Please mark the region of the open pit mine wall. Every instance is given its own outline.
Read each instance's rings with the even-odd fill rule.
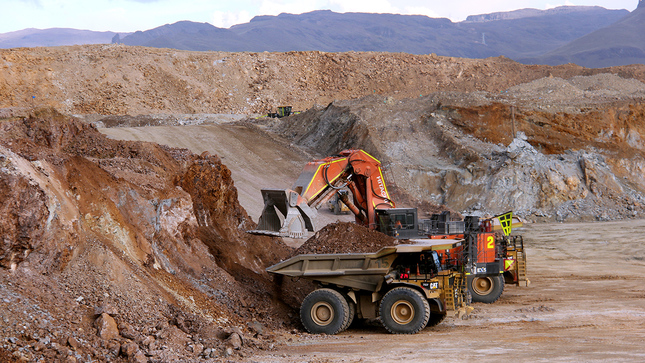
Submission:
[[[417,200],[443,205],[466,214],[499,214],[510,210],[532,221],[568,221],[607,220],[640,217],[645,213],[645,162],[642,142],[638,144],[626,129],[633,135],[645,134],[642,122],[644,108],[632,106],[603,106],[583,115],[569,116],[586,119],[584,123],[571,122],[566,114],[539,113],[534,111],[517,111],[516,122],[518,137],[510,138],[509,105],[483,105],[478,109],[449,106],[451,102],[445,95],[399,101],[384,97],[374,97],[350,101],[337,101],[326,107],[315,108],[273,126],[273,130],[320,155],[330,155],[345,148],[363,148],[383,162],[389,189],[402,191]],[[579,132],[567,131],[562,124],[543,125],[555,121],[589,129],[589,135],[610,135],[614,136],[592,142]],[[550,135],[539,134],[544,129],[560,130]],[[607,121],[607,114],[613,114],[615,119]],[[491,125],[491,119],[497,119],[497,125]],[[488,134],[482,135],[480,130],[487,130]]]
[[[235,276],[257,276],[256,282],[264,278],[264,268],[288,255],[288,248],[273,238],[247,235],[243,232],[255,226],[237,200],[237,192],[228,170],[216,156],[206,154],[199,156],[185,150],[165,148],[155,144],[109,140],[93,127],[50,109],[39,109],[28,117],[0,118],[0,268],[21,274],[43,276],[55,280],[54,285],[76,286],[76,292],[49,291],[52,299],[63,301],[83,297],[82,303],[95,307],[107,299],[122,312],[155,311],[152,315],[165,313],[170,305],[178,306],[221,326],[236,322],[243,310],[230,308],[248,305],[239,301],[260,301],[268,309],[271,305],[268,294],[258,289],[256,294],[243,287],[237,294],[224,292],[236,287]],[[168,305],[158,306],[162,300]]]
[[[645,79],[645,66],[630,66],[607,69],[588,69],[570,64],[556,67],[523,65],[503,57],[478,60],[398,53],[357,52],[337,53],[310,52],[258,53],[195,52],[128,46],[116,44],[42,48],[0,49],[0,108],[49,105],[66,114],[132,115],[168,113],[265,113],[283,105],[292,105],[295,110],[305,110],[316,104],[323,105],[338,99],[349,99],[376,94],[404,97],[416,97],[440,91],[472,92],[477,91],[499,92],[515,85],[550,76],[563,78],[611,72],[625,78]]]

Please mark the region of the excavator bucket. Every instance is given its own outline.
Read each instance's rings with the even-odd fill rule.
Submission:
[[[248,231],[249,233],[296,238],[307,238],[308,231],[313,232],[315,229],[314,221],[317,214],[316,210],[309,207],[305,199],[300,196],[297,192],[287,189],[261,189],[264,202],[264,206],[263,211],[259,219],[257,230]]]

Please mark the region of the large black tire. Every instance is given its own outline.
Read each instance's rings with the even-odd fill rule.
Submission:
[[[467,285],[472,297],[472,302],[491,303],[497,301],[502,294],[504,289],[504,278],[500,274],[495,276],[469,276],[467,280]]]
[[[347,295],[343,294],[347,302],[348,306],[348,318],[346,324],[342,327],[341,332],[344,331],[349,328],[354,320],[356,313],[356,304]]]
[[[426,326],[428,327],[432,327],[436,326],[442,322],[446,317],[447,316],[445,312],[441,313],[437,312],[431,312],[428,322]]]
[[[301,320],[306,330],[313,334],[323,334],[333,335],[339,333],[346,325],[349,318],[349,309],[347,301],[343,295],[337,291],[330,289],[318,289],[310,293],[303,301],[301,305],[300,314]]]
[[[379,308],[381,321],[383,325],[390,333],[397,334],[415,334],[427,325],[430,315],[430,308],[427,300],[419,291],[406,287],[398,287],[389,291],[382,299]]]

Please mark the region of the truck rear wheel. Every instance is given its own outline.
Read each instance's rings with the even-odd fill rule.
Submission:
[[[446,313],[432,312],[431,313],[428,322],[426,326],[429,327],[433,327],[441,323],[446,317]]]
[[[343,295],[337,291],[330,289],[318,289],[310,293],[303,301],[301,305],[300,314],[301,320],[306,330],[313,334],[326,334],[331,335],[336,334],[341,331],[346,325],[349,318],[349,309],[347,301]]]
[[[347,321],[343,327],[342,327],[341,331],[344,331],[349,328],[349,327],[352,323],[355,317],[356,313],[356,305],[347,295],[344,296],[347,302],[348,306],[348,317]]]
[[[384,326],[390,333],[399,334],[412,334],[416,333],[425,327],[428,322],[430,315],[430,308],[427,300],[419,291],[406,287],[398,287],[389,291],[382,299],[380,305],[380,314],[381,320]]]
[[[504,289],[504,281],[503,276],[499,275],[494,276],[469,276],[467,281],[468,289],[471,293],[473,302],[493,303],[499,299]]]

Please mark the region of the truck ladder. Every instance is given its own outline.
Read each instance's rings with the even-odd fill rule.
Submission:
[[[515,253],[515,257],[517,265],[517,282],[518,286],[522,286],[527,287],[530,283],[527,277],[526,257],[523,240],[523,236],[513,236],[513,248]]]
[[[525,287],[529,285],[529,280],[527,279],[526,256],[524,252],[524,248],[517,250],[518,276],[518,285],[521,286],[525,286]]]

